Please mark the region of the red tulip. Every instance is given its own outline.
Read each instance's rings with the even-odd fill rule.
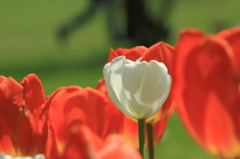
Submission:
[[[111,158],[118,159],[124,159],[128,158],[135,159],[141,159],[141,157],[138,151],[134,148],[126,141],[121,137],[117,135],[113,135],[107,138],[105,141],[92,132],[90,130],[87,126],[83,125],[77,125],[79,126],[75,126],[69,129],[69,141],[68,141],[64,150],[61,154],[61,157],[56,157],[54,158],[63,159],[113,159]]]
[[[176,48],[175,65],[175,70],[173,78],[174,95],[181,119],[187,130],[196,142],[207,151],[213,155],[223,158],[240,158],[240,113],[239,70],[240,66],[239,59],[239,52],[235,52],[239,49],[240,43],[239,32],[235,30],[228,30],[213,36],[204,35],[201,31],[193,29],[186,29],[180,34],[179,43]]]
[[[23,79],[20,83],[18,83],[10,77],[6,78],[2,76],[0,78],[0,128],[0,152],[2,151],[14,157],[17,156],[33,156],[43,152],[45,148],[47,137],[47,116],[49,105],[51,101],[52,97],[46,100],[44,95],[44,91],[41,83],[37,76],[33,74],[30,74]]]
[[[115,125],[109,104],[109,99],[100,91],[89,88],[82,89],[82,88],[75,86],[70,87],[63,87],[56,90],[59,92],[52,101],[49,112],[49,124],[50,134],[45,152],[46,158],[63,159],[101,159],[117,157],[122,158],[133,158],[140,159],[140,154],[127,143],[118,137],[113,137],[117,139],[107,139],[107,135],[111,134],[114,129]]]
[[[70,87],[63,87],[58,89],[58,94],[53,100],[50,107],[49,114],[49,120],[50,138],[49,138],[45,154],[51,158],[54,158],[55,154],[59,155],[64,151],[67,145],[66,145],[69,141],[69,132],[71,128],[75,125],[85,125],[89,127],[91,131],[100,137],[100,138],[105,139],[107,135],[111,134],[114,129],[116,121],[112,120],[113,118],[112,110],[109,104],[109,100],[102,92],[89,88],[82,89],[82,88],[75,86]]]

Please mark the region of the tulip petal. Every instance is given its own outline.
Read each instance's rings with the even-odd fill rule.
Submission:
[[[0,85],[3,80],[8,79],[6,77],[2,76],[0,76]]]
[[[119,48],[115,50],[111,49],[109,55],[109,57],[107,63],[111,62],[113,59],[119,56],[124,56],[128,59],[134,61],[138,59],[138,58],[143,56],[144,54],[144,53],[149,49],[143,46],[138,46],[136,47],[135,47],[131,49],[129,49]]]
[[[32,156],[38,153],[42,153],[44,150],[46,144],[47,136],[47,121],[46,117],[45,117],[41,119],[40,115],[45,106],[46,102],[43,88],[41,82],[37,76],[33,74],[31,74],[27,76],[19,83],[23,86],[23,98],[25,102],[25,104],[22,111],[23,115],[22,119],[22,123],[20,131],[20,150],[22,155],[27,155]],[[47,112],[46,110],[45,115],[47,115],[48,111]]]
[[[45,147],[47,136],[47,117],[48,109],[45,109],[46,102],[43,89],[40,81],[36,75],[30,74],[24,78],[24,79],[20,84],[11,78],[0,77],[0,130],[0,151],[4,151],[14,157],[17,156],[33,156],[43,152]],[[44,109],[45,114],[42,113],[43,109]]]
[[[134,63],[130,64],[125,64],[122,77],[124,91],[126,95],[126,98],[130,101],[128,107],[133,109],[132,111],[134,115],[138,118],[143,118],[147,119],[148,118],[157,112],[165,101],[169,93],[170,89],[171,81],[171,77],[167,73],[167,69],[163,63],[159,63],[155,61],[150,61],[149,63],[143,62]]]
[[[76,124],[78,123],[87,125],[91,130],[102,138],[104,138],[108,135],[112,133],[114,125],[111,124],[112,120],[110,105],[109,106],[109,101],[104,94],[98,91],[91,88],[85,88],[80,92],[76,94],[73,94],[65,103],[65,116],[67,125]]]
[[[75,126],[69,129],[69,140],[63,153],[60,159],[95,159],[97,155],[97,151],[102,148],[103,143],[102,139],[97,136],[96,134],[92,133],[88,127],[84,125],[78,125],[80,126]]]
[[[145,103],[141,101],[141,97],[139,95],[140,90],[142,86],[143,81],[146,75],[146,67],[147,63],[145,62],[139,62],[137,63],[129,63],[125,65],[124,64],[124,69],[122,75],[123,89],[124,87],[124,93],[126,96],[126,100],[121,102],[126,103],[125,107],[136,117],[133,118],[138,119],[143,117],[143,115],[146,119],[145,113],[147,114],[151,113],[152,110],[146,108],[149,103]],[[145,98],[145,96],[142,97]]]
[[[102,149],[99,152],[96,159],[123,159],[127,158],[136,159],[140,159],[142,158],[139,152],[121,137],[122,136],[116,135],[112,135],[114,136],[110,136],[104,144]]]
[[[134,118],[133,114],[128,111],[130,110],[126,107],[122,105],[122,101],[125,101],[125,95],[123,91],[122,80],[122,74],[123,66],[125,63],[125,58],[124,56],[120,56],[116,58],[112,61],[112,62],[105,65],[103,71],[105,81],[107,81],[106,84],[108,92],[108,94],[110,98],[117,107],[124,113],[130,117]]]
[[[3,79],[1,83],[0,84],[0,103],[1,101],[0,108],[0,151],[2,151],[13,156],[15,156],[18,150],[18,144],[19,136],[18,136],[21,120],[21,107],[23,106],[24,102],[22,98],[22,88],[20,84],[10,77],[8,78],[1,78]]]
[[[215,36],[211,37],[205,36],[201,38],[197,38],[199,34],[196,34],[196,37],[190,37],[187,32],[181,35],[180,38],[179,50],[177,51],[175,76],[174,92],[177,103],[179,113],[184,124],[190,134],[205,150],[214,155],[219,156],[222,158],[236,158],[239,153],[240,147],[238,133],[239,135],[239,116],[240,112],[239,105],[239,79],[232,57],[233,52],[230,46],[224,39]],[[196,41],[189,46],[187,50],[183,50],[185,45],[189,45],[187,42],[192,40]]]
[[[100,139],[104,139],[108,135],[112,133],[115,129],[115,120],[113,120],[112,108],[113,106],[106,94],[100,91],[89,88],[82,89],[76,86],[77,87],[71,86],[73,87],[64,87],[60,88],[59,94],[54,98],[49,111],[49,123],[52,137],[48,140],[47,149],[45,152],[47,157],[52,158],[56,158],[57,155],[62,156],[67,155],[69,159],[70,157],[76,153],[76,156],[81,156],[81,153],[92,156],[88,151],[88,146],[92,144],[92,142],[96,143],[95,139],[87,139],[92,138],[92,134],[86,135],[91,130],[94,134],[94,136]],[[86,125],[89,129],[87,133],[85,133],[85,129]],[[92,150],[94,154],[96,149]],[[85,148],[80,148],[83,146]],[[72,151],[74,154],[71,154]]]
[[[150,61],[147,68],[148,68],[147,72],[148,74],[145,82],[143,82],[147,84],[145,85],[144,86],[142,92],[144,93],[145,99],[147,95],[150,96],[150,97],[145,100],[147,100],[148,99],[154,109],[152,114],[149,116],[151,116],[162,107],[162,106],[169,94],[171,85],[171,77],[168,73],[167,69],[163,63],[161,63],[154,61]],[[144,97],[141,98],[144,99]]]
[[[123,56],[127,57],[125,58],[128,59],[132,61],[136,61],[139,57],[142,57],[147,51],[149,49],[143,46],[137,46],[131,49],[128,49],[128,50]]]
[[[213,154],[217,154],[223,156],[227,158],[235,158],[235,154],[240,154],[240,150],[239,141],[236,140],[238,135],[239,134],[235,135],[236,131],[233,124],[234,116],[232,113],[228,113],[228,111],[219,97],[213,92],[210,92],[208,98],[206,105],[206,113],[205,118],[208,119],[205,124],[206,144],[206,148]],[[220,133],[215,133],[217,132],[222,132]],[[217,114],[216,112],[217,109]]]
[[[165,116],[158,121],[154,123],[153,124],[153,132],[154,146],[156,146],[161,140],[164,134],[168,119],[169,115],[169,114]]]
[[[239,26],[228,30],[224,30],[217,34],[217,36],[220,36],[227,40],[233,50],[234,54],[234,57],[231,58],[233,58],[237,61],[236,62],[238,69],[240,75],[240,49],[239,45],[240,47],[240,28]]]
[[[144,55],[142,59],[142,61],[144,61],[151,62],[149,61],[153,60],[164,63],[168,69],[169,74],[172,75],[172,70],[173,56],[175,51],[174,47],[171,46],[163,42],[160,42],[150,47]]]
[[[23,86],[24,90],[24,100],[26,101],[26,105],[27,109],[28,110],[33,113],[35,109],[42,109],[42,106],[45,102],[45,96],[43,88],[41,82],[38,77],[34,74],[31,74],[27,76],[19,83]]]
[[[62,152],[68,140],[68,131],[66,128],[65,124],[64,111],[65,111],[64,106],[65,102],[67,101],[71,94],[82,90],[82,88],[77,86],[72,86],[70,87],[61,87],[52,93],[50,97],[54,96],[50,105],[48,116],[49,116],[49,122],[50,128],[49,137],[47,141],[47,146],[45,152],[47,157],[51,156],[52,157],[58,153],[56,152]],[[57,93],[56,97],[53,95]]]
[[[164,63],[168,70],[168,74],[173,75],[172,70],[173,72],[173,62],[175,54],[175,48],[163,42],[159,42],[149,48],[147,52],[144,55],[142,59],[142,61],[146,61],[149,62],[152,60],[156,60],[156,61]],[[151,118],[153,119],[149,119],[145,122],[150,122],[152,123],[157,121],[166,115],[171,108],[172,113],[174,109],[174,106],[172,98],[172,91],[170,91],[170,93],[167,98],[163,105],[157,114],[159,115],[156,115],[156,114],[152,117]]]

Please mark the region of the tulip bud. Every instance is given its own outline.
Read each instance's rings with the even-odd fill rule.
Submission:
[[[103,70],[104,78],[106,82],[108,94],[113,103],[126,115],[132,118],[137,119],[146,119],[154,115],[161,107],[165,101],[170,91],[171,83],[171,78],[166,67],[163,63],[153,60],[149,62],[144,61],[140,61],[140,58],[134,62],[125,58],[125,56],[117,56],[112,62],[105,65]]]

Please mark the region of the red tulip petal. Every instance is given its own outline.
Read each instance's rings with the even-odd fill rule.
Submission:
[[[131,49],[130,49],[126,52],[124,56],[127,58],[125,59],[128,59],[132,61],[135,61],[141,57],[143,57],[143,56],[146,52],[146,51],[149,49],[143,46],[138,46],[136,47],[135,47]]]
[[[6,77],[2,76],[0,76],[0,85],[3,80],[8,79]]]
[[[117,48],[115,51],[117,55],[117,56],[114,57],[114,58],[118,56],[123,56],[131,49],[121,48]]]
[[[134,61],[143,56],[144,54],[144,53],[149,49],[143,46],[138,46],[136,47],[135,47],[131,49],[127,49],[119,48],[115,50],[111,49],[109,55],[109,57],[107,63],[111,62],[113,59],[119,56],[126,56],[126,60],[127,59]]]
[[[104,138],[113,131],[115,125],[110,123],[116,121],[112,121],[112,117],[111,110],[110,106],[111,104],[105,94],[93,89],[89,88],[86,88],[77,94],[72,95],[65,104],[65,114],[68,125],[71,123],[73,124],[82,123],[86,124],[92,131],[101,137]]]
[[[235,62],[231,60],[231,50],[227,43],[223,39],[215,37],[209,38],[202,38],[202,33],[192,34],[189,37],[189,32],[186,31],[181,35],[176,58],[175,86],[175,98],[177,102],[179,112],[184,123],[189,132],[198,143],[211,153],[215,155],[220,155],[227,154],[226,149],[221,148],[231,145],[232,151],[236,150],[235,146],[238,139],[232,133],[232,128],[235,127],[235,131],[240,132],[235,124],[238,119],[230,110],[233,109],[240,114],[240,109],[235,109],[236,103],[239,103],[238,90],[239,80],[233,67]],[[231,134],[235,141],[231,139],[226,143],[226,138],[221,138],[227,134]],[[218,119],[222,117],[226,119],[223,126]],[[219,150],[218,152],[214,152],[208,147],[214,145],[214,148]],[[231,121],[229,118],[229,114],[233,115]],[[219,105],[220,102],[225,108],[219,108],[223,106]],[[213,135],[217,133],[220,135]],[[225,158],[230,156],[224,156]]]
[[[105,98],[109,100],[109,110],[111,113],[112,119],[112,123],[111,125],[115,125],[115,129],[114,126],[112,126],[112,128],[114,132],[118,132],[122,131],[123,123],[123,119],[124,115],[123,114],[111,101],[108,95],[107,96],[106,84],[104,80],[102,79],[100,80],[99,81],[97,85],[97,90],[105,94],[106,97]]]
[[[107,63],[111,62],[113,59],[119,56],[125,56],[125,53],[130,49],[119,48],[115,50],[111,49],[110,50],[109,57]]]
[[[7,78],[2,77],[1,79],[3,79],[0,84],[0,102],[1,100],[0,109],[0,151],[2,151],[10,155],[15,156],[18,149],[18,144],[19,136],[18,136],[21,120],[21,107],[23,106],[24,102],[22,99],[22,86],[20,85],[14,80],[11,77]]]
[[[117,135],[115,135],[110,137],[109,137],[103,146],[103,147],[99,152],[96,159],[128,159],[126,158],[133,159],[142,159],[142,158],[137,150],[133,147],[121,137]]]
[[[169,116],[168,115],[166,116],[162,118],[160,118],[162,119],[158,121],[153,124],[153,132],[154,146],[156,146],[161,140],[164,134],[166,128],[167,122]]]
[[[179,104],[179,106],[182,110],[184,107],[183,100],[182,102],[181,96],[184,92],[183,91],[185,87],[185,80],[183,74],[184,76],[186,72],[185,70],[185,66],[187,63],[187,58],[190,54],[190,52],[193,48],[201,39],[205,37],[205,36],[201,31],[193,29],[189,29],[187,30],[183,30],[180,35],[179,42],[176,49],[177,51],[175,56],[174,57],[174,64],[175,64],[173,80],[174,94],[174,98],[178,99],[177,100],[177,107]],[[184,117],[188,115],[186,114],[181,115]]]
[[[97,90],[98,90],[103,93],[107,94],[106,84],[104,80],[105,79],[100,79],[97,84]]]
[[[82,88],[77,86],[73,86],[69,87],[62,87],[58,89],[51,94],[50,99],[52,96],[52,100],[50,104],[49,113],[49,127],[50,131],[49,132],[49,136],[45,152],[46,156],[51,158],[55,158],[54,156],[63,151],[69,139],[69,134],[66,123],[64,115],[65,108],[64,107],[65,103],[68,99],[73,93],[78,92],[82,90]],[[54,93],[55,94],[57,95],[55,97]]]
[[[146,53],[144,55],[142,59],[142,61],[145,61],[150,62],[152,60],[156,60],[156,61],[164,63],[168,69],[171,75],[172,69],[173,57],[175,49],[171,46],[163,42],[160,42],[150,47]]]
[[[70,129],[70,139],[67,145],[63,155],[62,159],[96,159],[97,153],[98,150],[102,148],[103,143],[102,139],[101,139],[90,131],[86,126],[82,125],[78,126],[75,126]]]
[[[240,27],[236,27],[231,29],[225,30],[217,34],[217,36],[220,36],[224,38],[228,41],[230,45],[233,50],[235,57],[236,62],[238,69],[239,75],[240,73],[240,46],[239,48],[240,44]]]
[[[23,86],[24,90],[24,97],[26,104],[26,109],[31,112],[31,114],[35,113],[39,113],[41,111],[37,111],[43,109],[43,105],[45,102],[45,96],[43,88],[41,82],[38,77],[34,74],[31,74],[27,76],[19,83]],[[38,112],[33,112],[36,111]]]
[[[205,37],[206,37],[204,33],[202,31],[195,29],[185,29],[187,30],[182,30],[180,34],[179,43],[176,45],[178,52],[181,52],[181,55],[177,54],[176,55],[182,56],[180,57],[179,58],[184,59],[189,55],[189,53],[199,41],[200,40]],[[175,58],[175,59],[179,59],[177,58]]]
[[[206,137],[206,148],[213,154],[217,154],[217,156],[222,156],[225,158],[235,158],[236,154],[240,154],[240,145],[239,134],[235,134],[240,132],[238,127],[238,131],[234,130],[237,125],[234,125],[234,120],[238,119],[233,114],[233,112],[228,111],[225,107],[223,103],[215,93],[210,93],[208,98],[208,102],[206,104],[206,113],[205,118],[209,120],[204,124],[206,125],[205,129]],[[217,114],[216,112],[217,109]],[[239,109],[238,112],[239,114]],[[239,121],[238,124],[239,126]]]
[[[29,155],[31,156],[43,152],[46,144],[47,136],[47,121],[45,117],[43,121],[40,117],[40,115],[45,106],[45,97],[43,88],[41,82],[37,76],[33,74],[31,74],[27,76],[19,83],[23,86],[23,97],[25,101],[25,104],[23,108],[22,113],[23,114],[21,127],[20,132],[20,150],[22,155]]]
[[[120,134],[136,148],[140,147],[139,146],[138,131],[138,125],[137,121],[134,121],[128,117],[126,115],[122,114],[123,118],[123,123],[122,127],[118,133]]]
[[[199,41],[205,37],[205,35],[199,30],[193,29],[189,29],[187,30],[183,30],[180,34],[179,43],[177,44],[176,49],[177,51],[175,56],[174,57],[174,76],[172,77],[173,79],[173,88],[175,83],[174,81],[178,81],[177,82],[178,87],[183,87],[182,84],[184,83],[180,77],[185,73],[183,69],[182,68],[187,62],[186,63],[187,58],[190,54],[190,52],[193,48]]]

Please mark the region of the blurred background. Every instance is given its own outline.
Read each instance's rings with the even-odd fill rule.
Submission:
[[[27,0],[15,1],[10,0],[8,1],[0,1],[0,75],[14,77],[17,81],[21,81],[27,74],[34,73],[38,75],[42,82],[47,96],[59,87],[63,86],[78,85],[82,87],[91,87],[95,88],[97,82],[102,76],[102,69],[108,57],[109,49],[111,48],[115,49],[119,47],[129,48],[139,45],[149,46],[159,41],[164,41],[174,46],[176,43],[180,29],[190,27],[198,28],[209,34],[215,33],[221,30],[235,26],[240,24],[238,15],[240,6],[240,1],[236,0],[227,1],[227,0],[145,0],[84,0],[58,1],[54,0],[50,1],[31,1]],[[213,159],[191,140],[179,120],[177,113],[174,113],[169,119],[168,125],[163,139],[160,144],[156,147],[156,158],[169,159]]]

